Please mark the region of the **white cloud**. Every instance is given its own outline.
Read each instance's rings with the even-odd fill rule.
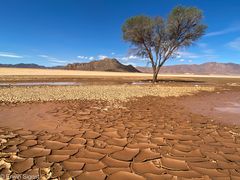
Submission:
[[[88,59],[88,57],[86,56],[77,56],[77,58],[82,59]]]
[[[122,58],[118,58],[123,61],[128,61],[130,59],[127,57],[120,57]]]
[[[240,50],[240,37],[239,37],[234,40],[228,43],[227,45],[232,48],[238,50]]]
[[[130,54],[129,59],[138,59],[138,57],[136,56],[131,55]]]
[[[54,64],[59,64],[63,65],[69,63],[69,61],[63,60],[61,60],[57,58],[46,55],[38,55],[39,57],[47,59],[47,61],[48,61]]]
[[[115,52],[112,52],[111,55],[115,55]]]
[[[92,56],[87,59],[91,60],[94,60],[94,57]]]
[[[205,36],[208,37],[221,35],[230,33],[240,31],[240,25],[232,27],[231,27],[224,29],[223,29],[219,31],[211,32],[206,34]]]
[[[94,60],[94,57],[93,56],[87,57],[89,56],[77,56],[77,58],[84,60]],[[104,55],[104,57],[105,57],[105,56]]]
[[[0,52],[0,57],[13,58],[23,58],[23,56],[17,55],[14,53],[4,52]]]
[[[37,55],[40,57],[48,59],[49,59],[53,58],[47,55]]]
[[[197,54],[185,51],[180,51],[176,53],[178,55],[175,57],[180,58],[189,58],[194,59],[199,58],[199,54],[198,56]]]
[[[181,62],[182,62],[186,61],[183,59],[178,60]]]
[[[70,63],[68,61],[60,60],[49,60],[49,62],[51,62],[61,64],[65,64]]]
[[[183,60],[187,61],[191,60],[192,63],[192,60],[196,59],[203,60],[212,61],[216,59],[217,57],[218,59],[218,54],[217,56],[214,52],[214,50],[206,48],[202,48],[202,50],[198,53],[194,53],[190,52],[183,50],[185,51],[179,51],[177,52],[175,57],[178,59],[185,59]]]
[[[98,55],[98,59],[104,59],[108,57],[109,56],[103,55]]]
[[[131,55],[129,56],[125,56],[117,58],[119,59],[126,62],[132,60],[147,60],[147,58],[138,57],[138,56]]]
[[[45,58],[49,58],[49,56],[45,55],[37,55],[40,57]]]

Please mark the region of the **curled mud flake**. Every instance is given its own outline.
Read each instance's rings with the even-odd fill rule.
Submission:
[[[61,162],[66,160],[69,159],[70,156],[68,155],[50,155],[48,156],[47,157],[48,161],[51,162]]]
[[[12,168],[12,169],[15,173],[19,173],[20,174],[26,171],[31,168],[34,164],[33,162],[33,158],[28,158],[28,159],[21,161],[13,163]]]
[[[30,148],[22,151],[18,154],[22,157],[27,157],[25,158],[36,157],[40,157],[49,155],[51,152],[51,150],[49,149],[34,147],[32,148]]]
[[[102,180],[104,180],[106,178],[106,174],[101,170],[97,170],[99,171],[89,171],[91,172],[86,171],[81,174],[75,178],[80,179],[96,179],[97,176],[97,179]]]
[[[111,157],[119,160],[125,161],[129,161],[133,160],[134,157],[139,153],[139,149],[133,149],[125,147],[123,150],[116,152],[112,154],[111,153]]]
[[[82,169],[84,165],[84,163],[80,162],[68,161],[64,161],[63,164],[64,169],[69,170],[82,170]]]
[[[110,180],[121,179],[137,180],[145,180],[145,178],[137,174],[132,173],[125,171],[117,171],[119,172],[114,173],[111,175],[110,175],[108,179]]]
[[[62,149],[62,148],[67,146],[69,144],[60,142],[57,141],[54,141],[46,140],[44,144],[47,149],[58,150],[58,149]]]

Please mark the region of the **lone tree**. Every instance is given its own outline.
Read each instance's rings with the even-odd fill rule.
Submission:
[[[159,16],[154,18],[147,16],[135,16],[130,18],[126,20],[122,27],[123,35],[124,40],[129,41],[135,48],[135,55],[140,56],[145,58],[149,58],[152,66],[153,72],[153,82],[157,82],[157,77],[160,69],[167,60],[175,55],[179,48],[190,46],[195,41],[201,37],[204,33],[207,26],[202,23],[202,11],[194,7],[190,7],[176,6],[170,13],[166,20]]]

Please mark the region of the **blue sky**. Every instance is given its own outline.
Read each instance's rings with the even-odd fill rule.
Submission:
[[[176,58],[170,60],[167,64],[197,64],[211,61],[240,63],[240,0],[147,0],[0,0],[0,63],[35,63],[48,66],[62,65],[74,62],[86,62],[95,59],[100,59],[104,57],[115,57],[125,64],[129,64],[145,66],[148,65],[146,61],[129,54],[130,45],[122,40],[121,26],[127,18],[136,15],[140,15],[161,16],[166,17],[172,8],[177,5],[195,6],[204,11],[204,23],[208,25],[206,35],[189,48],[181,50]]]

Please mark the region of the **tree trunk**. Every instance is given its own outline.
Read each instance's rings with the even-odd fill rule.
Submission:
[[[153,83],[156,83],[157,81],[158,74],[160,69],[162,65],[160,65],[156,68],[154,68],[153,73]]]
[[[154,71],[153,74],[153,81],[152,79],[153,83],[155,83],[157,82],[157,78],[158,74],[157,71]]]

